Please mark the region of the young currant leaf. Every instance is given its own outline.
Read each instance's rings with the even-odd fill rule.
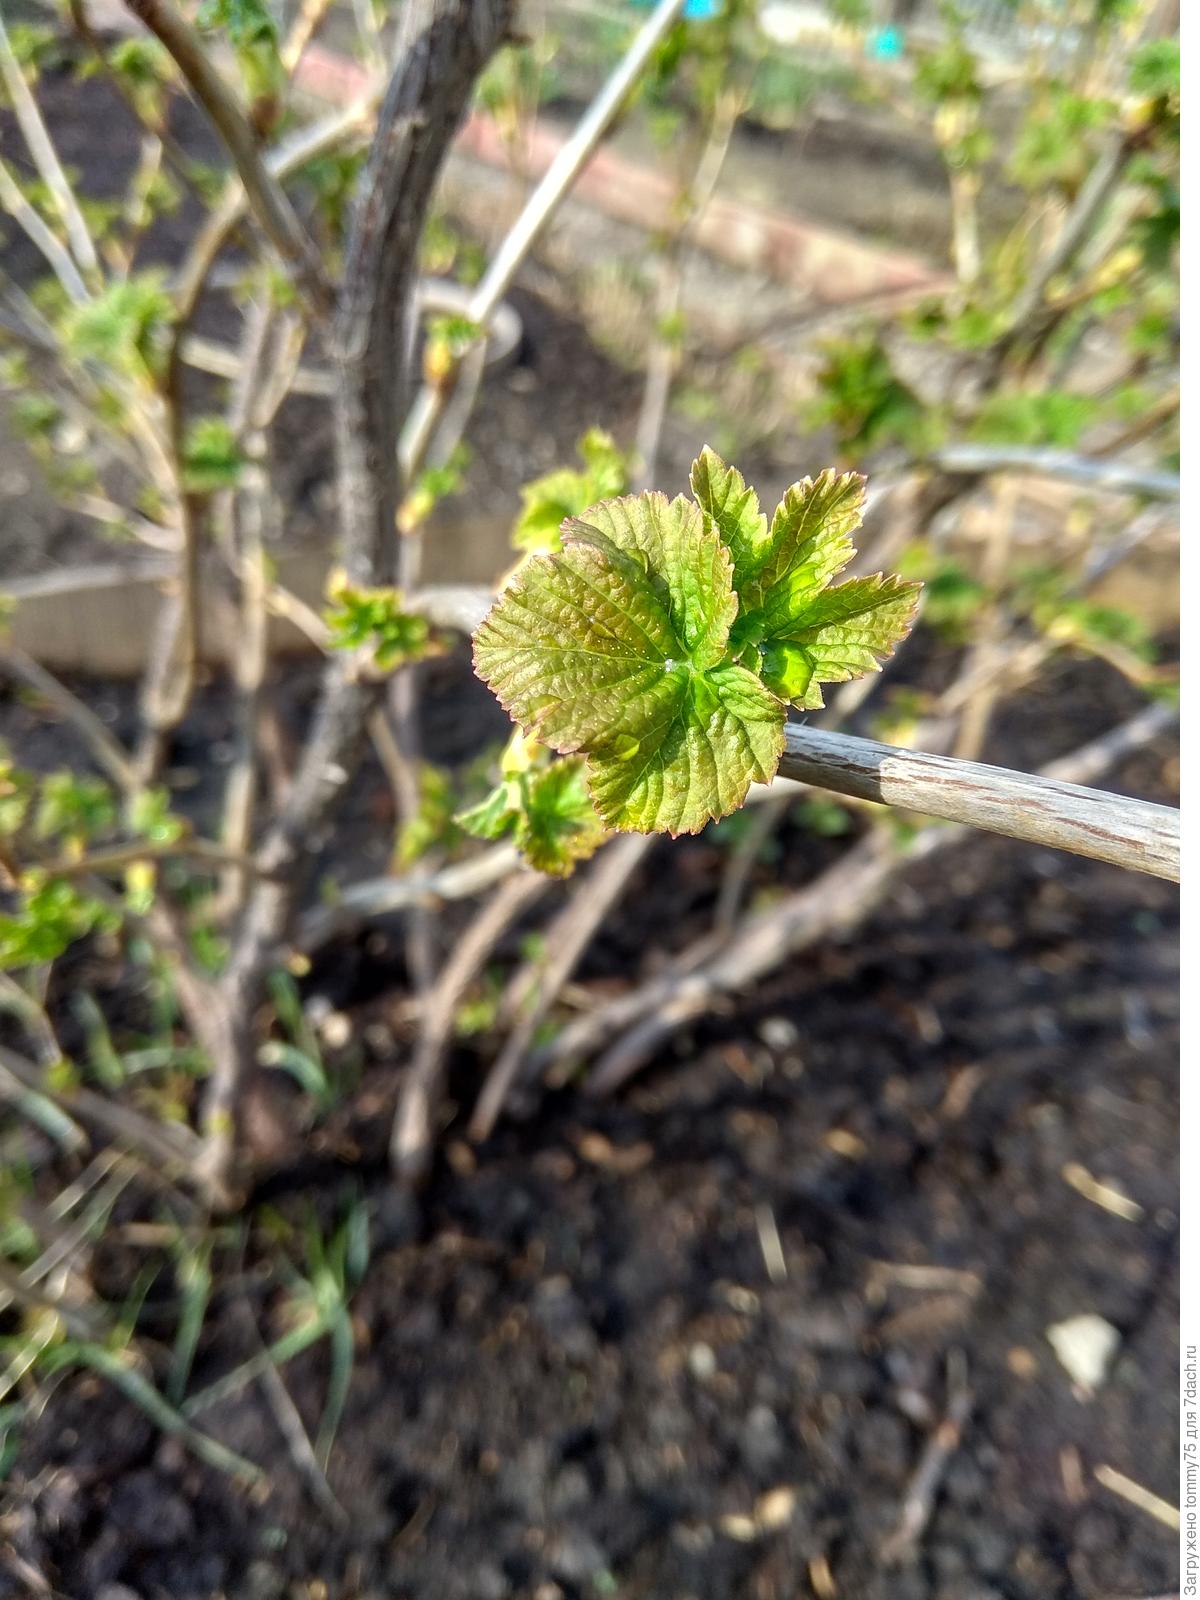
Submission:
[[[449,847],[461,841],[461,831],[454,820],[455,798],[450,775],[442,769],[429,763],[422,763],[417,774],[418,803],[415,812],[402,824],[397,833],[393,855],[394,864],[400,868],[410,867],[436,847]]]
[[[876,668],[910,626],[919,585],[879,574],[829,586],[854,555],[852,535],[862,518],[863,479],[830,471],[790,487],[769,526],[741,476],[707,449],[691,469],[695,502],[651,493],[604,501],[562,524],[562,552],[532,557],[511,579],[475,636],[476,669],[520,726],[562,754],[584,754],[590,793],[605,824],[618,830],[692,832],[740,807],[751,782],[771,780],[781,758],[786,701],[805,708],[822,705],[819,683],[844,681]]]
[[[751,782],[773,778],[782,752],[784,712],[781,703],[749,672],[730,662],[693,677],[684,685],[670,721],[648,729],[633,748],[619,735],[590,754],[588,765],[592,795],[602,816],[615,828],[642,832],[665,831],[674,835],[697,832],[709,821],[735,811],[743,804]]]
[[[118,917],[100,902],[90,898],[65,881],[52,880],[33,884],[27,888],[20,906],[14,913],[0,915],[0,970],[19,968],[35,963],[52,961],[70,945],[98,928],[110,930],[118,926]]]
[[[624,492],[628,485],[629,462],[608,434],[599,429],[592,429],[579,441],[578,452],[583,464],[581,469],[561,468],[534,480],[521,490],[522,510],[513,528],[512,543],[518,549],[531,553],[550,553],[561,549],[560,527],[566,518],[579,516],[596,503]]]
[[[718,534],[707,530],[700,508],[681,496],[670,502],[659,492],[608,500],[593,507],[586,520],[570,519],[563,528],[564,539],[596,546],[618,563],[629,554],[650,579],[652,588],[666,603],[672,623],[693,666],[704,668],[720,662],[739,603],[733,591],[731,559]]]
[[[740,805],[752,780],[772,777],[782,750],[783,707],[751,674],[727,658],[728,632],[736,612],[730,556],[695,504],[650,494],[601,503],[590,511],[588,523],[567,522],[561,555],[534,557],[517,573],[475,636],[476,669],[516,720],[560,753],[586,752],[591,791],[602,818],[612,828],[635,831],[693,832]]]
[[[118,815],[113,791],[102,780],[78,775],[65,770],[47,774],[43,780],[33,830],[36,838],[43,840],[57,837],[68,843],[82,845],[111,826]]]
[[[523,815],[515,836],[519,849],[536,870],[553,875],[568,875],[577,863],[590,858],[604,840],[605,832],[589,793],[584,764],[580,758],[565,758],[551,763],[543,772],[531,774],[522,784],[524,795]]]
[[[918,586],[896,576],[875,575],[849,580],[815,597],[785,635],[764,642],[762,653],[764,683],[800,709],[818,709],[824,704],[819,684],[844,682],[878,669],[879,659],[891,654],[894,646],[910,629]]]
[[[425,618],[403,610],[401,592],[391,588],[354,588],[338,573],[330,584],[331,605],[325,611],[325,620],[330,630],[330,645],[336,649],[368,651],[377,667],[385,671],[438,654],[441,648]]]
[[[818,709],[824,704],[819,685],[823,682],[842,682],[875,669],[910,628],[920,585],[878,574],[829,587],[832,579],[855,555],[852,536],[862,520],[865,479],[853,473],[839,475],[829,468],[815,479],[805,479],[789,488],[776,511],[759,566],[740,591],[742,609],[730,640],[740,659],[754,661],[767,687],[800,709]]]
[[[703,512],[711,519],[732,556],[734,588],[739,592],[760,564],[768,541],[768,524],[755,491],[747,487],[741,473],[726,464],[706,445],[692,467],[690,480],[693,496]]]
[[[509,782],[499,783],[480,803],[456,813],[455,820],[459,826],[474,837],[494,841],[501,839],[515,828],[519,812],[516,796]]]
[[[183,468],[184,486],[190,493],[205,495],[236,487],[244,465],[244,460],[236,435],[225,419],[218,416],[197,417],[188,427],[183,450]]]
[[[456,816],[457,824],[475,836],[495,840],[510,836],[534,870],[557,876],[567,876],[578,862],[588,859],[604,840],[605,832],[590,796],[582,757],[553,759],[548,751],[519,735],[511,743],[502,760],[502,781],[480,804]]]

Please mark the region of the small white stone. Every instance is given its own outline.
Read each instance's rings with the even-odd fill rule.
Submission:
[[[317,1026],[323,1043],[331,1048],[340,1049],[346,1046],[352,1037],[353,1027],[350,1017],[343,1012],[331,1011]]]
[[[780,1530],[790,1522],[795,1508],[796,1494],[794,1489],[787,1485],[780,1485],[761,1496],[755,1507],[755,1519],[760,1529],[767,1532]]]
[[[1095,1313],[1082,1313],[1046,1328],[1046,1335],[1060,1363],[1079,1387],[1090,1394],[1103,1384],[1121,1341],[1120,1333],[1114,1326]]]
[[[64,421],[55,430],[53,443],[56,450],[61,453],[74,455],[82,452],[88,443],[88,435],[85,428],[80,423],[73,421]]]
[[[717,1370],[717,1360],[714,1352],[708,1344],[700,1342],[692,1346],[688,1354],[688,1366],[693,1376],[699,1380],[704,1381],[712,1378]]]
[[[756,1030],[763,1043],[771,1049],[781,1051],[791,1048],[798,1042],[799,1033],[794,1023],[784,1016],[771,1016],[763,1019]]]

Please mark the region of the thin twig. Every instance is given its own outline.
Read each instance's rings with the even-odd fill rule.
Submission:
[[[60,162],[55,146],[14,53],[3,18],[0,13],[0,72],[8,92],[9,102],[40,178],[48,190],[65,228],[71,253],[81,273],[93,279],[99,278],[99,264],[96,252],[84,215]]]
[[[172,841],[140,840],[96,850],[79,857],[36,859],[21,863],[23,870],[35,870],[51,878],[74,879],[94,874],[108,874],[122,871],[132,865],[145,862],[160,862],[176,859],[197,861],[212,868],[229,867],[254,876],[262,875],[263,870],[253,857],[209,839],[185,837]]]
[[[96,715],[82,700],[16,645],[0,642],[0,669],[41,697],[78,732],[98,766],[126,793],[137,791],[137,775],[132,760]]]
[[[989,519],[980,577],[986,596],[981,613],[977,614],[974,636],[963,672],[977,672],[982,680],[978,692],[965,702],[952,753],[957,759],[976,760],[983,751],[990,721],[1000,693],[1000,674],[997,668],[1004,655],[1005,614],[998,593],[1009,563],[1017,501],[1016,484],[1010,477],[995,485],[994,502],[984,514]]]
[[[612,908],[653,842],[653,836],[631,835],[607,845],[592,870],[583,877],[563,910],[546,931],[546,957],[523,974],[514,993],[518,1016],[506,1043],[489,1071],[469,1123],[468,1136],[477,1142],[488,1138],[517,1077],[536,1030],[550,1010],[601,923]]]
[[[683,273],[680,258],[681,243],[675,238],[661,255],[655,307],[655,330],[647,363],[641,404],[635,431],[635,450],[638,466],[634,487],[639,490],[647,489],[657,482],[658,454],[667,414],[672,384],[679,364],[680,352],[677,326],[683,290]]]
[[[129,8],[165,46],[193,93],[207,113],[234,162],[249,203],[311,313],[321,322],[330,313],[332,298],[317,249],[269,166],[263,161],[258,139],[245,111],[212,62],[211,55],[193,25],[166,0],[126,0]]]
[[[514,871],[521,862],[515,847],[501,843],[462,862],[443,867],[434,872],[368,879],[341,889],[336,904],[311,910],[301,919],[294,943],[302,951],[312,951],[367,920],[392,915],[422,901],[449,901],[470,898],[493,886]]]
[[[629,49],[556,156],[509,231],[472,296],[465,316],[484,329],[508,292],[522,263],[600,143],[665,34],[680,16],[686,0],[661,0],[642,26]],[[404,482],[411,483],[423,460],[449,396],[447,389],[424,385],[406,421],[401,448]]]
[[[930,463],[947,472],[966,474],[1026,473],[1062,479],[1098,492],[1123,493],[1166,502],[1178,502],[1180,486],[1179,474],[1107,459],[1103,460],[1049,448],[962,443],[941,446],[929,455]]]
[[[0,159],[0,205],[15,221],[42,255],[69,298],[77,304],[86,303],[90,298],[89,291],[70,254],[25,196],[6,163]]]
[[[269,524],[279,524],[279,506],[269,471],[270,427],[289,389],[304,344],[304,328],[297,317],[274,316],[269,302],[251,311],[243,342],[244,368],[231,394],[227,421],[247,460],[241,481],[222,504],[227,544],[240,584],[238,637],[229,666],[238,691],[234,755],[224,790],[222,840],[229,849],[245,853],[250,847],[257,794],[257,733],[268,661],[268,620],[270,589],[266,543]],[[224,875],[218,895],[219,911],[240,904],[248,876],[236,868]]]
[[[405,1185],[416,1186],[427,1176],[433,1155],[435,1126],[447,1054],[459,1004],[497,944],[512,923],[547,891],[552,879],[526,871],[518,871],[501,884],[464,933],[437,978],[426,1005],[419,1043],[403,1084],[391,1135],[390,1151],[393,1173]]]
[[[673,381],[680,359],[680,342],[677,328],[684,287],[684,253],[689,233],[698,226],[717,187],[745,96],[736,90],[727,88],[717,98],[717,106],[690,180],[681,194],[676,223],[661,252],[654,341],[652,345],[635,436],[635,448],[639,463],[636,489],[650,488],[657,480],[657,459]]]
[[[896,1527],[880,1548],[880,1560],[885,1567],[899,1565],[911,1558],[930,1520],[947,1467],[961,1443],[962,1435],[973,1406],[973,1397],[967,1385],[966,1364],[962,1351],[952,1351],[947,1359],[947,1377],[948,1399],[945,1414],[926,1442],[903,1500]]]

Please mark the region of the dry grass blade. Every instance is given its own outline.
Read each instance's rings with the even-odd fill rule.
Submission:
[[[335,1527],[344,1527],[348,1520],[347,1512],[334,1494],[318,1462],[306,1428],[279,1368],[271,1358],[263,1341],[250,1304],[242,1297],[238,1303],[239,1317],[262,1358],[257,1370],[257,1376],[296,1471],[317,1506]]]
[[[880,1549],[880,1559],[885,1566],[897,1566],[912,1558],[930,1520],[945,1471],[958,1448],[973,1405],[973,1397],[967,1385],[965,1357],[956,1351],[947,1359],[947,1381],[949,1393],[945,1414],[926,1443],[904,1498],[896,1528]]]
[[[53,1093],[46,1088],[42,1074],[33,1064],[6,1047],[0,1046],[0,1067],[24,1089],[44,1097],[69,1116],[79,1121],[93,1124],[137,1153],[158,1164],[167,1174],[186,1175],[191,1168],[198,1152],[198,1142],[189,1129],[177,1124],[153,1121],[129,1107],[80,1085],[67,1094]]]

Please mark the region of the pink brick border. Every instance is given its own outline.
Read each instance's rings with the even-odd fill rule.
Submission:
[[[881,250],[833,228],[770,209],[753,207],[718,193],[710,203],[694,234],[696,243],[709,254],[736,267],[765,274],[781,282],[795,285],[820,304],[837,305],[876,295],[933,292],[947,287],[949,278],[913,253]],[[631,163],[603,146],[584,169],[572,194],[611,217],[653,232],[669,212],[674,192],[672,179],[655,169]],[[321,46],[310,46],[297,67],[296,82],[316,98],[341,105],[365,93],[371,81],[366,68]],[[485,115],[473,114],[457,140],[460,152],[492,168],[507,165],[507,152],[495,122]],[[567,131],[542,119],[535,128],[526,151],[527,171],[535,180],[545,172],[563,143]]]

